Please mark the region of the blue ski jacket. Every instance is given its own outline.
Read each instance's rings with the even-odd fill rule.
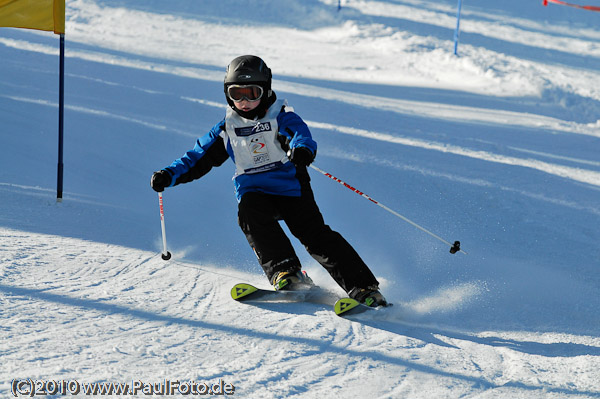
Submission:
[[[231,159],[237,167],[233,179],[238,203],[246,192],[261,192],[274,195],[301,196],[301,183],[297,175],[297,168],[288,158],[289,150],[298,147],[305,147],[315,156],[317,151],[317,144],[313,139],[307,125],[287,104],[285,100],[275,100],[263,118],[255,120],[244,119],[231,109],[227,111],[226,117],[215,125],[208,133],[197,139],[194,148],[165,168],[171,177],[171,186],[189,182],[200,178],[209,172],[213,167],[222,165],[227,159]]]

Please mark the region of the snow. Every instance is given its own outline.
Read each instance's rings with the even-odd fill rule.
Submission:
[[[1,124],[0,169],[0,397],[10,397],[14,379],[120,383],[182,381],[232,384],[239,398],[371,397],[376,398],[600,398],[600,83],[599,13],[550,4],[512,0],[463,3],[458,57],[453,54],[456,0],[347,0],[339,13],[336,0],[170,0],[71,0],[67,2],[64,202],[56,203],[58,38],[51,33],[0,28],[0,114]],[[449,254],[444,244],[311,169],[312,184],[326,222],[344,235],[373,269],[393,307],[348,320],[333,315],[330,304],[344,293],[317,263],[294,241],[300,260],[324,292],[320,300],[298,304],[272,303],[256,306],[233,302],[228,293],[233,284],[244,281],[269,287],[237,224],[231,161],[196,182],[164,191],[167,240],[174,259],[163,262],[158,199],[149,186],[150,175],[180,156],[225,113],[222,83],[226,63],[240,54],[259,54],[274,71],[274,89],[306,120],[320,146],[316,165],[446,240],[460,240],[466,253]]]

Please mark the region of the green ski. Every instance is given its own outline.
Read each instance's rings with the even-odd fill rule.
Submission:
[[[360,303],[356,300],[348,297],[338,299],[334,305],[334,311],[337,315],[342,317],[347,316],[358,314],[371,311],[375,311],[381,307],[371,307]],[[391,302],[387,307],[392,306]]]
[[[250,284],[244,283],[238,283],[233,286],[230,293],[232,298],[237,301],[260,302],[297,302],[306,300],[309,295],[314,293],[317,291],[317,287],[313,285],[307,285],[295,290],[281,290],[277,291],[272,289],[266,289],[258,288]]]

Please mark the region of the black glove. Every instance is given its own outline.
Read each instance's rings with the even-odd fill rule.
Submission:
[[[291,148],[289,158],[292,163],[297,166],[308,166],[314,160],[315,156],[307,147],[299,147]]]
[[[164,191],[164,188],[170,186],[171,182],[171,177],[169,173],[165,170],[161,170],[153,173],[151,180],[151,186],[156,192],[160,192]]]

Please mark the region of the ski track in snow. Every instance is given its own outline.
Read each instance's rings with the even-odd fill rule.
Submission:
[[[402,321],[405,310],[376,311],[355,322],[338,318],[328,307],[312,303],[247,305],[230,301],[228,290],[237,280],[258,281],[258,276],[206,266],[201,267],[179,261],[164,262],[155,253],[61,237],[2,229],[2,266],[0,270],[3,316],[2,339],[12,345],[3,351],[4,375],[20,376],[26,363],[29,378],[43,379],[50,375],[55,379],[87,381],[127,381],[141,379],[157,381],[176,375],[182,380],[213,381],[221,378],[235,385],[242,397],[302,397],[310,386],[310,397],[342,390],[353,394],[391,397],[407,393],[402,387],[417,378],[434,390],[449,389],[453,394],[477,391],[531,391],[533,397],[544,397],[535,393],[539,387],[547,387],[546,397],[592,392],[595,383],[584,378],[587,373],[595,373],[592,363],[582,368],[577,356],[565,358],[558,364],[535,352],[564,347],[562,354],[594,351],[600,354],[600,339],[566,334],[487,333],[473,334],[443,330]],[[439,293],[414,305],[415,309],[428,312],[452,305],[453,297],[469,296],[473,287],[468,286]],[[569,372],[578,389],[568,386],[559,389],[561,369]],[[501,374],[488,373],[506,363],[510,367]],[[335,386],[328,384],[328,376],[338,376]],[[0,386],[5,393],[10,389],[5,379]],[[459,350],[465,354],[462,358],[451,355]],[[248,349],[256,354],[248,358]]]

